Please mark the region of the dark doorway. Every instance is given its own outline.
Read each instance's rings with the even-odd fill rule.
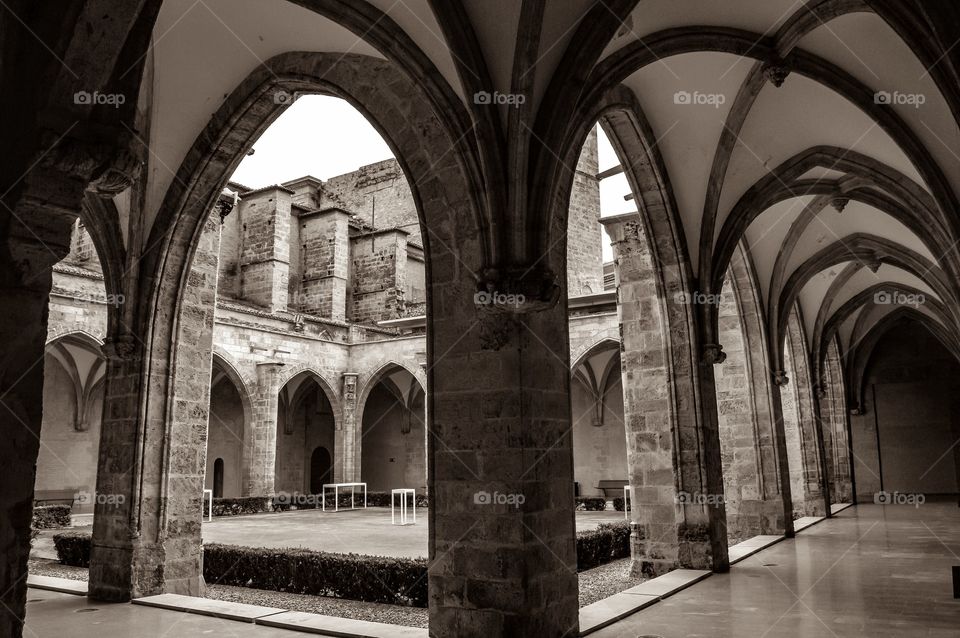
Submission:
[[[213,494],[214,498],[223,498],[224,469],[224,462],[222,458],[216,458],[214,465]]]
[[[330,474],[331,468],[331,458],[327,449],[319,445],[313,452],[311,456],[310,467],[310,493],[315,494],[322,492],[322,484],[332,482],[332,478]]]

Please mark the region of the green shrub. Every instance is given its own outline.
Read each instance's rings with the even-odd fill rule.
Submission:
[[[244,497],[240,498],[213,498],[213,516],[231,516],[247,514],[252,514],[272,511],[271,499],[266,497]],[[209,498],[203,498],[203,516],[206,517]]]
[[[79,567],[88,567],[90,559],[91,537],[90,533],[74,532],[66,532],[59,534],[55,534],[53,539],[59,561],[61,564]]]
[[[32,527],[38,530],[71,527],[71,519],[72,505],[51,505],[37,506],[33,507]]]
[[[584,531],[577,534],[576,544],[577,548],[577,571],[583,571],[621,558],[630,557],[630,525],[625,522],[607,523],[601,524],[597,529]]]
[[[586,511],[602,511],[606,509],[606,499],[602,497],[576,497],[576,506],[577,510]]]
[[[382,557],[353,554],[340,554],[292,548],[280,549],[253,548],[213,544],[204,545],[204,577],[206,582],[302,594],[326,596],[371,602],[425,607],[427,603],[427,559]]]
[[[624,511],[625,507],[625,501],[623,497],[615,497],[613,500],[613,505],[615,510],[620,512]]]
[[[207,544],[202,549],[205,582],[285,592],[334,597],[370,602],[427,607],[427,559],[382,557],[353,554],[340,554],[300,549],[269,549]],[[89,567],[91,537],[89,533],[69,532],[53,536],[59,560],[62,564],[83,567]]]

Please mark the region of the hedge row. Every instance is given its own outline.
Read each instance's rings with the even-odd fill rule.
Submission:
[[[624,511],[625,507],[625,499],[622,497],[615,497],[613,500],[613,505],[615,510],[620,512]]]
[[[584,511],[602,511],[606,509],[606,499],[603,497],[576,497],[576,509]]]
[[[203,567],[205,582],[284,592],[342,598],[363,601],[423,607],[427,604],[427,559],[400,558],[334,553],[293,548],[281,549],[255,548],[215,544],[203,545]],[[577,533],[577,567],[580,572],[630,555],[630,528],[626,521],[600,525],[597,529]],[[69,532],[53,536],[60,563],[81,567],[89,567],[91,538],[89,533]]]
[[[371,602],[425,607],[427,603],[427,560],[334,553],[300,549],[269,549],[210,544],[204,546],[204,579],[209,583],[248,587],[267,590],[342,598]]]
[[[584,531],[577,534],[577,571],[583,571],[622,558],[630,557],[630,525],[625,521],[601,524],[597,529]]]
[[[82,532],[64,532],[66,533],[55,534],[53,539],[59,561],[63,564],[79,567],[88,567],[90,559],[91,539],[90,533]]]
[[[32,528],[37,530],[70,527],[72,507],[69,505],[53,505],[35,506],[33,509]]]

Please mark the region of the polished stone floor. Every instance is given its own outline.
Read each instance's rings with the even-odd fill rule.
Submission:
[[[928,503],[920,507],[865,505],[845,510],[835,517],[802,531],[795,539],[783,541],[735,565],[729,574],[715,575],[592,635],[600,638],[622,637],[797,638],[846,637],[883,638],[902,637],[960,638],[960,601],[952,599],[951,565],[960,565],[960,509],[956,504]],[[29,589],[26,636],[42,638],[71,638],[235,636],[278,638],[302,634],[212,618],[136,606],[95,603],[84,598]]]
[[[729,574],[715,574],[696,585],[591,635],[599,638],[661,636],[665,638],[789,638],[858,637],[871,638],[960,638],[960,601],[952,598],[951,565],[960,565],[960,510],[956,503],[928,503],[920,507],[864,505],[846,509],[835,517],[802,531],[795,539],[783,541],[733,566]]]

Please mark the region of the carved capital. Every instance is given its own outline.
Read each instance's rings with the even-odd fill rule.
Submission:
[[[789,378],[785,371],[781,370],[777,370],[772,372],[774,383],[778,386],[783,387],[789,384]]]
[[[702,359],[704,363],[711,364],[722,364],[726,359],[726,354],[724,353],[720,344],[704,344],[702,351]]]
[[[474,296],[474,302],[478,309],[484,312],[519,314],[544,311],[555,306],[560,298],[560,288],[557,276],[546,268],[532,267],[514,267],[505,269],[489,268],[484,271],[482,280],[478,282],[477,291]]]
[[[136,182],[141,173],[143,165],[142,158],[129,148],[124,148],[115,151],[111,158],[107,159],[106,163],[97,168],[91,180],[88,190],[101,198],[111,198],[129,188]]]
[[[136,338],[131,334],[121,334],[107,338],[102,347],[104,354],[110,362],[120,362],[133,360],[137,353],[137,347]]]
[[[858,416],[864,414],[865,412],[861,406],[854,406],[850,408],[850,415],[854,416]]]
[[[864,257],[861,261],[862,264],[869,269],[872,273],[877,273],[882,264],[880,257],[876,253],[872,253],[869,255]]]
[[[767,62],[763,65],[762,70],[764,77],[776,87],[780,88],[791,71],[782,59],[775,59]]]
[[[848,197],[839,196],[831,199],[830,204],[838,213],[842,213],[846,206],[850,200]]]

